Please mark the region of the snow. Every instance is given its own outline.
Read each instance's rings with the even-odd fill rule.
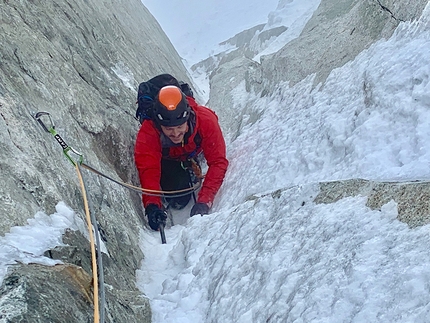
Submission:
[[[168,239],[178,242],[160,248],[158,234],[142,234],[146,237],[142,243],[147,256],[162,251],[164,256],[147,257],[138,277],[146,277],[140,281],[151,301],[154,322],[389,322],[426,322],[429,311],[428,281],[430,274],[426,267],[429,258],[428,251],[430,239],[428,226],[411,231],[406,225],[394,219],[398,210],[393,202],[388,204],[380,211],[371,211],[365,205],[365,198],[361,197],[344,199],[334,204],[313,205],[312,199],[317,189],[314,185],[286,189],[279,197],[263,196],[205,217],[193,217],[178,237],[178,229],[168,233]]]
[[[62,242],[62,236],[68,227],[73,230],[83,230],[84,226],[83,221],[77,217],[73,210],[68,207],[64,202],[59,202],[56,206],[56,213],[47,216],[44,212],[37,212],[33,218],[28,220],[27,226],[15,226],[11,228],[9,233],[6,233],[4,237],[0,237],[0,282],[2,281],[9,265],[15,264],[19,262],[24,264],[35,263],[43,264],[49,266],[61,263],[61,261],[51,259],[43,256],[44,252],[53,248],[64,245]]]
[[[276,10],[269,13],[267,23],[261,32],[275,27],[284,26],[288,28],[287,30],[277,37],[269,41],[268,44],[262,44],[258,55],[253,59],[260,63],[260,57],[264,55],[268,55],[276,52],[292,40],[298,37],[304,28],[306,24],[320,4],[321,0],[309,0],[305,1],[291,0],[286,1],[280,1]]]
[[[264,114],[257,123],[243,130],[243,134],[229,145],[231,165],[229,175],[231,182],[230,193],[222,198],[222,204],[232,203],[254,193],[283,187],[289,184],[351,178],[365,178],[383,180],[429,180],[430,143],[429,94],[429,41],[428,24],[423,22],[401,26],[389,41],[381,41],[359,55],[357,59],[332,72],[322,90],[312,90],[311,77],[291,89],[285,84],[281,85],[278,92],[270,98],[260,99],[256,95],[247,99],[254,104],[255,110],[264,110]],[[249,183],[249,173],[256,174]],[[253,173],[252,169],[258,170],[258,174]]]
[[[361,196],[345,198],[333,204],[315,204],[313,200],[318,192],[317,182],[341,179],[358,178],[393,181],[430,180],[430,104],[429,7],[419,22],[401,24],[390,40],[382,40],[358,56],[355,60],[332,72],[323,88],[312,89],[312,76],[291,88],[285,83],[270,98],[260,98],[259,94],[245,94],[238,90],[236,100],[254,102],[254,110],[263,112],[257,123],[244,127],[236,140],[228,142],[229,169],[212,214],[202,217],[195,217],[166,231],[168,244],[161,247],[159,233],[142,231],[141,249],[147,255],[137,276],[138,286],[150,298],[154,322],[387,322],[427,322],[430,312],[429,275],[428,269],[430,240],[428,225],[414,229],[397,220],[397,204],[392,200],[379,210],[371,210],[366,205],[366,198]]]
[[[134,77],[132,71],[122,62],[117,62],[114,67],[111,68],[114,73],[121,79],[124,85],[125,86],[134,91],[136,91],[136,89],[134,85]]]
[[[412,229],[396,219],[398,211],[396,203],[392,200],[377,211],[366,207],[366,196],[347,197],[331,204],[316,204],[312,201],[318,193],[318,182],[354,178],[395,181],[430,180],[430,28],[430,4],[419,21],[401,24],[390,39],[380,41],[361,53],[355,60],[332,72],[323,88],[312,89],[312,76],[291,88],[282,83],[272,96],[261,98],[258,93],[245,93],[236,88],[236,101],[249,100],[262,115],[257,122],[242,129],[236,140],[228,140],[229,171],[210,215],[187,218],[186,211],[176,215],[175,225],[166,230],[167,244],[161,245],[159,233],[142,228],[140,246],[146,256],[136,274],[137,287],[150,299],[154,323],[244,322],[403,322],[426,323],[430,314],[430,225]],[[72,211],[60,202],[56,214],[49,216],[38,212],[28,226],[11,228],[11,233],[0,239],[1,276],[8,264],[19,261],[37,260],[47,264],[52,260],[42,257],[43,251],[61,244],[61,235],[66,227],[79,228]],[[188,17],[205,17],[211,5],[207,4],[195,13],[187,11]],[[251,27],[239,23],[243,15],[235,11],[239,21],[236,28]],[[282,1],[286,5],[301,4],[297,1]],[[253,24],[261,23],[262,16],[257,16]],[[214,44],[208,35],[208,48]],[[230,15],[223,12],[221,20]],[[227,31],[236,32],[225,25]]]

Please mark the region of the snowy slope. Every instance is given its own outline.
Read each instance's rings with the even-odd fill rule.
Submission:
[[[333,204],[317,205],[312,202],[318,191],[316,183],[322,180],[357,178],[392,180],[430,179],[430,55],[430,8],[419,22],[402,24],[390,40],[378,42],[344,67],[333,71],[323,89],[312,90],[311,77],[290,89],[285,84],[270,98],[249,98],[263,113],[261,119],[247,128],[227,149],[231,164],[213,214],[203,217],[194,217],[182,226],[176,226],[166,233],[169,244],[160,249],[158,233],[143,232],[142,249],[147,256],[138,275],[138,285],[151,299],[154,322],[427,322],[430,311],[429,260],[430,237],[428,225],[412,230],[397,220],[397,205],[391,201],[379,211],[366,208],[366,197],[345,198]]]

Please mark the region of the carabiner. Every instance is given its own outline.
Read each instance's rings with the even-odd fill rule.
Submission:
[[[77,162],[80,165],[84,164],[83,163],[83,155],[77,151],[73,148],[69,146],[67,148],[63,149],[63,152],[65,155],[75,167]],[[78,156],[78,158],[76,160],[72,158],[69,154],[69,152],[71,152]],[[57,141],[59,140],[56,137]]]
[[[83,161],[83,155],[68,145],[67,144],[57,132],[56,132],[54,123],[49,113],[47,112],[37,112],[34,116],[34,117],[43,128],[46,131],[52,134],[56,140],[61,146],[65,155],[74,166],[76,166],[76,162],[77,162],[82,165]],[[40,118],[45,116],[49,118],[50,125],[49,129],[48,127]],[[71,152],[78,156],[78,157],[77,161],[69,155],[70,151]]]
[[[52,130],[55,130],[55,126],[51,117],[49,113],[47,112],[37,112],[33,117],[36,119],[46,132],[48,132],[52,133]],[[50,124],[50,128],[48,128],[44,122],[40,118],[44,116],[47,116],[49,119]]]

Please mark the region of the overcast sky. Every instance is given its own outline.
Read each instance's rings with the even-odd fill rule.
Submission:
[[[188,61],[191,65],[200,61],[206,58],[216,49],[216,45],[221,42],[244,30],[255,26],[259,24],[267,22],[269,13],[277,8],[278,0],[268,0],[264,1],[256,0],[192,0],[188,1],[178,0],[168,0],[164,1],[154,0],[142,0],[142,2],[150,11],[160,24],[180,55]],[[283,0],[282,0],[279,2],[292,2]]]

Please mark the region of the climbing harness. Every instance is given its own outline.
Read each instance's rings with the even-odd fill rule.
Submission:
[[[204,178],[201,167],[195,158],[198,156],[193,157],[189,157],[186,162],[181,162],[181,166],[186,172],[187,170],[190,179],[189,184],[191,188],[196,183],[201,183],[201,182]],[[192,192],[193,199],[195,203],[197,202],[196,191]]]

